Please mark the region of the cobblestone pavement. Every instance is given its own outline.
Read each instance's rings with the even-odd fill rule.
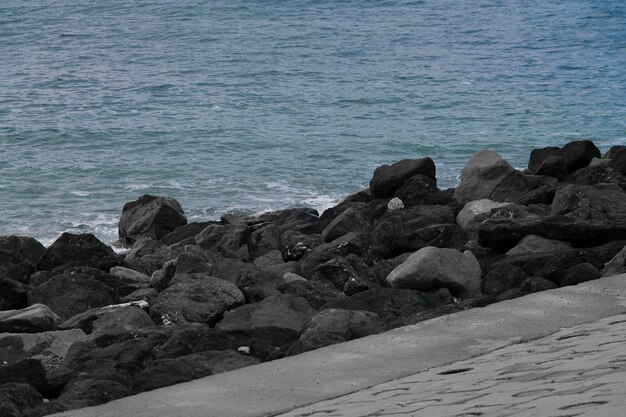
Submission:
[[[435,368],[334,399],[321,402],[286,413],[282,417],[387,416],[540,416],[544,417],[587,416],[626,416],[626,313],[565,329],[544,338],[508,346],[478,357]]]

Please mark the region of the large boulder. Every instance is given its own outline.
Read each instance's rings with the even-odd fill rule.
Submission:
[[[531,153],[528,166],[529,170],[533,173],[537,173],[542,163],[550,156],[558,156],[562,158],[568,173],[571,173],[581,168],[587,167],[594,157],[600,158],[601,154],[598,148],[590,140],[579,140],[570,142],[560,148],[556,147],[551,147],[538,149],[534,149]]]
[[[626,273],[626,246],[625,246],[607,262],[601,272],[601,277],[606,277]]]
[[[39,360],[31,359],[25,359],[11,364],[9,364],[4,361],[0,362],[0,380],[4,383],[25,383],[30,385],[37,389],[40,392],[47,392],[46,376],[46,372],[42,364]]]
[[[43,397],[37,390],[30,385],[25,383],[3,383],[0,387],[0,415],[8,417],[25,417],[31,414],[39,405],[43,404]]]
[[[222,320],[217,324],[216,328],[222,330],[248,330],[257,328],[270,327],[290,329],[296,331],[300,331],[305,323],[317,312],[309,306],[305,299],[289,294],[281,294],[268,297],[258,302],[244,305],[226,312]]]
[[[534,235],[527,235],[519,241],[519,243],[513,248],[506,252],[506,255],[512,256],[513,255],[542,254],[552,254],[570,252],[574,250],[570,244],[557,240],[546,239],[540,236]]]
[[[371,194],[375,197],[383,198],[393,196],[396,191],[403,185],[406,180],[418,174],[421,174],[432,179],[436,179],[436,168],[432,159],[428,157],[414,160],[405,159],[390,165],[382,165],[375,169],[373,176],[370,182],[370,186]]]
[[[44,361],[49,357],[53,361],[57,361],[61,360],[66,356],[69,349],[73,343],[85,340],[87,336],[82,330],[78,329],[63,331],[51,331],[39,333],[0,333],[0,358],[5,362],[9,364],[18,362],[24,359],[36,357]]]
[[[613,146],[609,151],[609,155],[610,160],[609,165],[612,169],[626,176],[626,146]]]
[[[212,325],[218,322],[227,310],[237,307],[245,302],[244,294],[233,284],[218,278],[197,274],[188,274],[184,276],[177,276],[177,281],[160,293],[152,302],[150,309],[150,316],[156,323],[167,324],[185,323],[189,322],[206,323]]]
[[[291,294],[303,298],[315,309],[319,309],[323,305],[335,299],[342,293],[332,285],[328,285],[322,282],[306,280],[302,277],[299,279],[288,278],[283,281],[285,282],[278,286],[278,290],[285,294]]]
[[[449,206],[430,206],[422,205],[403,210],[389,211],[383,215],[377,223],[373,233],[376,251],[387,258],[393,257],[405,252],[414,251],[426,246],[433,246],[444,247],[449,245],[453,240],[458,229],[455,223],[455,213]]]
[[[248,244],[248,251],[252,259],[254,259],[275,250],[281,250],[282,248],[280,240],[280,229],[274,224],[270,223],[250,233],[247,244]]]
[[[528,175],[517,171],[513,171],[501,180],[493,189],[488,197],[494,201],[507,202],[523,205],[534,204],[538,203],[550,204],[554,196],[558,184],[558,180],[549,176],[539,175]]]
[[[316,268],[313,275],[313,279],[317,281],[328,282],[347,295],[351,295],[357,292],[366,290],[370,288],[379,286],[374,273],[370,271],[366,272],[368,268],[359,258],[352,254],[346,256],[352,256],[352,262],[345,257],[339,256],[321,264]],[[357,262],[359,262],[360,272],[355,267]]]
[[[120,238],[131,244],[140,238],[160,239],[176,229],[179,226],[187,224],[187,220],[185,216],[182,208],[178,201],[173,198],[148,195],[143,195],[135,201],[126,203],[123,208],[121,217],[119,223],[118,233]]]
[[[171,359],[158,359],[153,361],[143,370],[133,377],[131,384],[131,394],[135,394],[204,377],[212,374],[211,369],[192,356],[190,357],[182,357]]]
[[[491,268],[482,280],[481,285],[481,291],[484,295],[491,296],[496,296],[518,287],[522,281],[523,281],[530,276],[521,268],[517,266],[505,263],[502,263]]]
[[[156,325],[148,315],[140,306],[147,306],[146,302],[138,302],[107,306],[88,310],[75,316],[70,318],[59,325],[57,329],[64,330],[79,328],[88,334],[98,330],[109,329],[117,329],[132,330]]]
[[[607,217],[612,219],[619,216],[626,217],[626,192],[622,188],[615,184],[598,184],[591,186],[583,186],[571,184],[563,184],[559,186],[554,199],[551,210],[553,215],[567,215],[585,218],[589,218],[602,219]]]
[[[85,265],[98,267],[99,264],[104,264],[118,258],[111,248],[100,241],[92,234],[74,234],[65,232],[47,249],[41,258],[38,266],[40,270],[52,270],[57,267],[71,262],[77,265]]]
[[[462,210],[457,214],[456,221],[459,226],[465,230],[470,231],[476,231],[482,222],[491,216],[492,210],[510,205],[510,203],[496,202],[489,199],[481,199],[466,203]]]
[[[219,253],[225,256],[239,258],[247,260],[249,257],[247,242],[250,234],[249,228],[244,224],[235,224],[219,225],[211,224],[204,229],[195,237],[195,241],[201,248]]]
[[[318,233],[321,231],[319,214],[315,209],[307,208],[292,208],[279,211],[263,213],[259,216],[241,219],[238,221],[248,224],[252,224],[271,223],[277,226],[281,234],[287,231],[294,231],[309,234]]]
[[[373,227],[369,220],[368,220],[358,208],[348,208],[339,215],[320,233],[326,242],[330,242],[350,232],[368,233],[372,231]]]
[[[371,241],[368,235],[351,232],[340,237],[331,242],[322,244],[306,252],[300,261],[300,274],[304,277],[308,279],[312,278],[315,270],[319,265],[332,259],[338,256],[346,256],[351,253],[361,257],[366,258],[371,255],[372,249]]]
[[[28,276],[36,269],[39,262],[45,251],[45,247],[36,240],[31,237],[13,236],[0,236],[0,277],[6,277],[15,279],[26,284]]]
[[[56,322],[61,318],[44,304],[34,304],[24,309],[16,310],[0,311],[0,332],[16,332],[37,333],[55,329]]]
[[[82,274],[62,274],[54,277],[48,281],[35,288],[28,295],[28,304],[31,305],[39,303],[45,304],[64,320],[91,308],[104,306],[117,303],[119,299],[113,288],[97,280]]]
[[[623,188],[626,188],[626,175],[621,173],[607,165],[597,165],[591,166],[580,169],[566,176],[562,181],[568,183],[579,185],[592,185],[609,183],[616,184]]]
[[[480,295],[481,269],[474,255],[469,250],[462,253],[454,249],[427,247],[421,249],[410,256],[407,260],[392,271],[387,278],[387,282],[394,288],[405,288],[425,291],[440,288],[446,288],[454,295],[465,298]]]
[[[478,229],[478,242],[484,247],[489,247],[501,251],[508,250],[516,244],[525,236],[532,234],[541,236],[548,239],[554,239],[568,242],[577,247],[588,247],[605,243],[611,240],[626,240],[626,220],[586,220],[569,216],[560,216],[516,218],[495,218],[486,220]]]
[[[575,285],[584,282],[601,278],[600,277],[600,273],[595,266],[590,263],[582,263],[575,265],[568,269],[564,278],[561,282],[561,286]]]
[[[396,289],[379,287],[356,293],[351,296],[338,297],[322,306],[322,310],[329,309],[368,311],[376,313],[389,328],[397,327],[403,325],[405,318],[413,314],[420,312],[439,306],[441,302],[437,296],[410,289]]]
[[[156,240],[145,238],[136,241],[126,255],[125,260],[126,264],[135,270],[143,273],[151,276],[153,272],[161,269],[168,260],[176,258],[177,251]]]
[[[202,231],[205,228],[211,224],[220,224],[216,221],[208,221],[206,222],[194,222],[179,226],[171,232],[159,239],[164,244],[169,246],[177,244],[193,243],[196,235]]]
[[[443,205],[447,204],[452,200],[451,195],[437,188],[437,183],[436,179],[421,174],[417,174],[407,179],[401,187],[396,190],[394,197],[399,198],[402,202],[404,207],[410,207],[418,205]]]
[[[27,303],[27,297],[28,293],[31,289],[31,287],[23,283],[10,278],[0,277],[0,310],[17,309],[25,308]]]
[[[304,326],[301,332],[299,340],[302,350],[307,351],[334,344],[359,338],[378,333],[386,330],[385,325],[377,314],[369,311],[345,310],[337,309],[325,309],[313,316]]]
[[[458,187],[455,189],[454,198],[464,204],[470,201],[490,198],[493,191],[506,177],[516,172],[514,168],[510,165],[498,154],[490,150],[483,150],[476,153],[472,156],[464,167],[461,173],[461,181]]]

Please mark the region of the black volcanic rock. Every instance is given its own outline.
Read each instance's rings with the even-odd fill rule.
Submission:
[[[75,265],[82,265],[91,266],[111,260],[117,260],[117,256],[111,248],[100,241],[92,234],[74,234],[65,232],[49,247],[45,251],[39,262],[39,270],[52,270],[55,268],[71,262]]]
[[[571,141],[561,148],[555,147],[549,147],[538,149],[534,149],[531,153],[528,166],[529,170],[533,173],[538,174],[542,164],[548,158],[552,156],[557,156],[562,158],[568,173],[572,173],[577,170],[588,166],[591,161],[594,157],[600,158],[601,154],[597,147],[589,140]]]
[[[143,195],[135,201],[126,203],[123,208],[119,224],[118,232],[119,238],[130,244],[134,243],[139,238],[146,237],[159,240],[180,226],[188,223],[183,210],[179,202],[173,198],[149,195]]]
[[[64,274],[55,276],[46,282],[35,288],[28,295],[28,305],[41,303],[46,305],[64,320],[91,308],[104,306],[118,303],[119,299],[114,289],[103,283],[86,275],[77,273],[75,274]]]
[[[370,188],[372,196],[381,198],[393,196],[396,191],[403,185],[405,181],[417,174],[422,174],[432,179],[436,179],[436,168],[432,159],[428,157],[414,160],[405,159],[390,165],[383,165],[375,169],[373,176],[370,182]]]

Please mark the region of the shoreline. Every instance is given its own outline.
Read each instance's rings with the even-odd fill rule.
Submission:
[[[0,283],[5,290],[0,296],[0,330],[23,343],[10,353],[0,347],[0,355],[7,358],[0,371],[9,376],[16,398],[31,398],[28,408],[41,415],[95,405],[145,391],[314,350],[464,310],[473,309],[531,294],[626,272],[626,146],[614,146],[603,155],[591,141],[574,141],[563,146],[532,150],[527,170],[516,170],[494,151],[477,151],[463,168],[457,188],[438,189],[435,163],[431,158],[407,159],[375,169],[368,189],[358,191],[321,213],[309,208],[292,208],[249,216],[225,213],[219,219],[189,223],[182,205],[172,197],[145,195],[124,205],[119,223],[119,245],[127,247],[125,252],[116,251],[90,234],[63,233],[49,248],[29,237],[0,237]],[[29,350],[33,337],[47,338],[49,345]]]

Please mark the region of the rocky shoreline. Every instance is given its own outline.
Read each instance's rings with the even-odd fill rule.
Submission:
[[[294,208],[247,218],[226,214],[218,221],[188,224],[182,206],[173,198],[146,195],[124,206],[119,224],[119,243],[129,249],[119,254],[90,234],[78,235],[65,233],[47,249],[33,238],[13,236],[0,238],[0,414],[10,416],[37,416],[104,403],[118,398],[323,347],[465,309],[626,272],[626,146],[613,146],[604,156],[591,141],[574,141],[562,146],[532,150],[527,170],[517,171],[496,153],[486,150],[474,154],[463,169],[457,189],[440,190],[437,186],[435,164],[429,157],[381,166],[375,170],[368,189],[356,193],[321,214],[312,209]]]

